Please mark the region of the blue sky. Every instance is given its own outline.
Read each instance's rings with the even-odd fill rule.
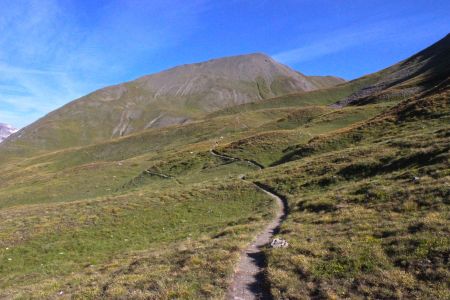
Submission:
[[[417,0],[411,1],[347,0],[189,0],[146,0],[0,0],[0,121],[23,127],[66,103],[101,87],[126,81],[180,64],[202,61],[212,58],[246,53],[263,52],[307,75],[335,75],[350,79],[379,70],[409,56],[433,43],[447,34],[450,28],[450,1]]]

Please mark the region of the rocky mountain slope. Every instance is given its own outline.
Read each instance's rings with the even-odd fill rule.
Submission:
[[[7,137],[16,132],[17,130],[10,125],[8,124],[0,123],[0,143],[4,141]]]
[[[53,112],[22,130],[17,137],[9,141],[8,146],[15,148],[40,149],[58,149],[66,147],[84,145],[125,135],[145,129],[162,127],[190,122],[207,113],[227,107],[296,92],[305,92],[332,86],[345,81],[335,77],[305,76],[263,54],[250,54],[210,60],[205,62],[180,66],[155,74],[143,77],[133,81],[102,89],[72,102]]]
[[[405,99],[413,95],[433,87],[437,85],[450,76],[450,34],[441,40],[424,50],[401,62],[377,73],[379,78],[374,78],[374,82],[359,90],[343,100],[339,101],[339,105],[359,105],[369,103],[376,101],[386,101],[394,99]]]

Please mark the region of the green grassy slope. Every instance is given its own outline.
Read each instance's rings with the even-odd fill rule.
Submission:
[[[23,160],[19,162],[4,162],[0,176],[0,207],[21,204],[70,201],[96,196],[107,195],[118,190],[132,178],[155,165],[161,165],[168,162],[171,164],[173,159],[190,161],[188,165],[197,165],[200,172],[207,173],[209,169],[208,162],[209,158],[208,153],[209,149],[219,140],[223,143],[234,140],[240,137],[250,136],[259,131],[261,126],[272,120],[276,120],[289,114],[290,110],[281,109],[275,109],[250,112],[236,116],[225,116],[181,126],[173,126],[162,129],[151,129],[144,132],[87,147],[73,148],[49,153]],[[234,124],[225,128],[222,124]],[[171,170],[164,170],[170,173],[175,173]]]
[[[262,182],[288,198],[290,213],[280,232],[280,236],[288,240],[292,246],[286,250],[267,250],[269,264],[268,275],[275,298],[302,299],[307,295],[312,298],[391,298],[446,299],[450,296],[448,283],[450,279],[448,260],[450,248],[449,216],[450,194],[450,90],[439,94],[402,103],[391,110],[368,122],[312,141],[303,147],[302,155],[292,156],[289,162],[249,178]]]
[[[221,111],[188,124],[149,129],[96,144],[53,151],[44,151],[26,158],[0,157],[0,298],[35,299],[64,297],[78,299],[223,299],[240,252],[273,215],[274,205],[271,198],[255,188],[252,182],[262,183],[288,200],[289,214],[277,234],[291,245],[285,249],[265,249],[267,265],[265,278],[275,299],[337,299],[341,298],[448,299],[449,282],[450,148],[450,98],[449,79],[429,74],[416,74],[415,78],[435,78],[432,86],[421,86],[414,95],[402,97],[384,97],[403,89],[410,92],[411,84],[403,87],[387,85],[361,97],[361,92],[365,87],[388,82],[398,66],[330,89],[276,98]],[[359,101],[347,106],[329,106],[335,102],[350,97]],[[211,155],[212,148],[219,153],[236,158],[232,160]],[[255,161],[264,166],[262,170],[244,160]],[[245,173],[246,181],[239,179]]]
[[[262,133],[234,141],[226,145],[221,145],[217,150],[227,155],[238,157],[250,160],[254,160],[265,166],[269,166],[278,164],[295,149],[295,145],[299,144],[304,144],[313,138],[325,133],[331,132],[368,119],[393,106],[397,102],[391,102],[360,107],[347,107],[340,109],[334,109],[327,107],[317,106],[297,109],[291,112],[287,116],[268,123],[260,127],[264,129]],[[277,130],[269,130],[273,128]]]
[[[209,115],[212,117],[223,115],[234,114],[241,112],[252,111],[262,109],[285,107],[297,107],[319,105],[329,105],[347,97],[356,92],[362,88],[375,82],[380,75],[381,74],[374,74],[333,87],[306,93],[297,93],[264,100],[262,101],[249,103],[231,107],[220,110]]]
[[[57,204],[26,207],[17,207],[1,211],[0,268],[0,296],[5,297],[45,298],[54,297],[61,291],[74,294],[78,298],[120,297],[124,296],[186,298],[222,296],[226,285],[227,275],[232,269],[240,248],[248,242],[253,232],[260,227],[263,220],[269,217],[273,204],[270,199],[248,184],[230,182],[180,188],[165,192],[154,192],[149,187],[117,197],[107,197],[66,204]]]

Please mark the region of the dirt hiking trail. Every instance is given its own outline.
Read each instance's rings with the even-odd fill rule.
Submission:
[[[230,286],[227,293],[226,299],[237,300],[272,299],[269,289],[265,282],[265,278],[263,273],[265,266],[265,259],[261,247],[262,247],[268,244],[279,227],[286,213],[286,204],[281,198],[268,190],[267,188],[260,184],[255,184],[259,189],[274,199],[277,204],[277,208],[275,216],[271,222],[265,227],[263,231],[259,233],[254,241],[242,252]]]

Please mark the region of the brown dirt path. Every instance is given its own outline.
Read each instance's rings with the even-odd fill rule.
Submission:
[[[287,214],[288,210],[287,201],[283,198],[271,191],[271,188],[257,182],[252,182],[257,188],[271,197],[276,201],[277,207],[276,214],[270,223],[266,225],[263,231],[258,234],[253,242],[242,252],[230,285],[226,295],[226,299],[235,300],[272,299],[272,297],[263,272],[266,264],[264,254],[261,249],[265,245],[269,244],[273,236],[277,231],[282,221]],[[212,148],[209,153],[224,160],[233,161],[244,161],[252,165],[261,170],[265,167],[254,161],[242,159],[222,154]],[[242,175],[238,178],[245,180],[245,176]]]
[[[255,183],[256,187],[274,199],[277,204],[277,210],[274,219],[267,225],[263,231],[258,234],[256,238],[241,254],[240,260],[237,265],[232,281],[227,293],[226,299],[235,300],[271,299],[273,299],[266,284],[263,272],[265,267],[265,259],[261,247],[268,244],[281,223],[286,214],[286,203],[277,195],[271,192],[263,185]]]

